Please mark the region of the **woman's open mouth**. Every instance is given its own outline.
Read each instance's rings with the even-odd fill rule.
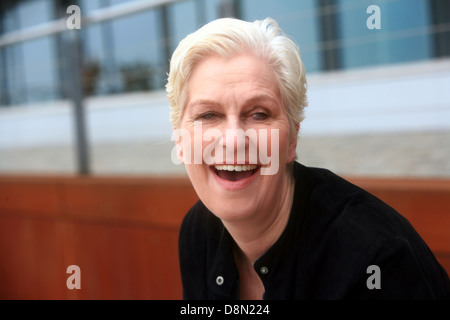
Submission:
[[[253,179],[256,175],[261,166],[248,164],[248,165],[226,165],[212,165],[210,169],[214,172],[219,183],[223,186],[228,189],[239,189],[244,187],[248,185]]]

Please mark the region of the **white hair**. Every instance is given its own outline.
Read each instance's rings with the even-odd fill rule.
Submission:
[[[186,91],[187,83],[197,63],[209,56],[217,55],[227,57],[241,53],[249,53],[266,61],[272,68],[279,87],[283,102],[290,120],[291,130],[304,119],[304,108],[307,104],[306,97],[306,82],[305,69],[297,45],[288,37],[282,31],[275,20],[268,18],[261,21],[248,22],[232,18],[221,18],[213,21],[205,25],[182,40],[174,52],[170,64],[170,69],[166,90],[171,108],[170,119],[174,127],[178,127],[182,117],[187,97]]]

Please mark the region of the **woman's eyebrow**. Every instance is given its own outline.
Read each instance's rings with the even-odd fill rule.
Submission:
[[[278,100],[274,97],[270,95],[266,94],[261,94],[263,95],[259,95],[249,98],[250,99],[246,100],[246,104],[250,104],[264,102],[269,101],[272,103],[276,103],[277,101]]]
[[[277,99],[274,97],[270,95],[266,94],[261,94],[259,95],[253,96],[245,100],[244,103],[246,105],[264,102],[269,101],[272,103],[276,103]],[[222,105],[218,102],[214,100],[206,99],[199,99],[187,104],[191,107],[202,106],[219,106]]]
[[[217,102],[213,100],[205,99],[198,99],[200,100],[196,100],[188,104],[190,107],[203,106],[217,106],[221,105]]]

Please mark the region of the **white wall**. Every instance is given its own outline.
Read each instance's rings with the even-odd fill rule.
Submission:
[[[306,112],[306,119],[303,125],[303,135],[324,135],[397,132],[411,131],[450,130],[450,60],[437,61],[402,65],[389,67],[315,75],[309,78],[309,106]]]

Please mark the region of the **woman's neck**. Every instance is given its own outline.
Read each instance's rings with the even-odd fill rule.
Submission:
[[[224,221],[223,222],[228,231],[236,243],[240,252],[247,258],[245,259],[252,264],[261,256],[276,242],[283,232],[288,222],[292,205],[294,192],[295,182],[291,175],[287,173],[287,178],[282,187],[277,190],[279,195],[277,202],[267,208],[263,208],[250,219],[243,221],[230,222]]]

